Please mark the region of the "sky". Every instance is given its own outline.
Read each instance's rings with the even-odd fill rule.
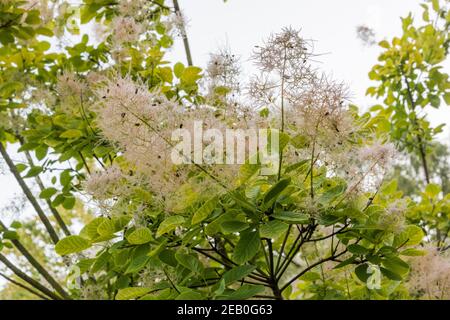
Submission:
[[[248,59],[255,45],[259,44],[271,33],[280,31],[286,25],[300,30],[304,37],[315,40],[315,50],[322,55],[318,58],[320,67],[335,79],[343,81],[347,84],[352,95],[351,102],[365,109],[376,103],[373,99],[366,97],[365,92],[371,83],[367,75],[370,69],[376,62],[380,51],[378,47],[365,47],[356,36],[356,26],[363,24],[373,28],[379,41],[385,38],[390,38],[401,33],[401,24],[400,17],[412,12],[414,16],[421,17],[420,1],[412,0],[279,0],[228,0],[225,4],[220,0],[179,0],[180,5],[189,21],[187,30],[195,66],[205,67],[210,53],[226,45],[241,58],[245,72],[251,72],[251,63]],[[20,194],[20,190],[12,175],[0,175],[0,208],[8,205],[15,194]],[[444,106],[438,111],[434,110],[428,115],[434,126],[443,122],[450,124],[450,106]],[[186,61],[181,41],[177,40],[175,46],[168,56],[168,60],[177,61]],[[439,138],[444,141],[450,142],[448,129]],[[446,63],[446,71],[450,74],[450,64]]]

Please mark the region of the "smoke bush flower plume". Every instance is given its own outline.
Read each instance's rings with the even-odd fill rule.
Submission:
[[[411,272],[408,284],[410,291],[418,297],[424,297],[427,299],[435,299],[446,300],[450,299],[450,262],[449,258],[440,253],[436,248],[430,248],[432,247],[426,249],[426,253],[424,256],[416,257],[411,259]]]
[[[392,146],[376,143],[366,149],[356,142],[361,135],[360,129],[353,112],[344,102],[348,99],[346,86],[316,72],[309,62],[316,55],[312,50],[312,42],[304,40],[295,29],[286,28],[280,34],[272,35],[264,45],[257,48],[253,57],[261,75],[252,78],[248,91],[249,103],[253,107],[247,108],[238,100],[231,104],[225,102],[228,107],[226,113],[220,113],[221,105],[187,107],[167,98],[164,94],[156,89],[150,91],[145,83],[126,77],[117,77],[104,81],[96,92],[98,102],[94,108],[98,115],[97,121],[106,139],[116,143],[131,167],[151,181],[152,189],[163,197],[188,182],[192,166],[186,165],[176,165],[172,162],[171,155],[174,145],[170,140],[173,131],[182,128],[194,135],[194,121],[202,118],[205,129],[213,128],[224,134],[226,128],[248,128],[253,126],[278,127],[297,138],[306,147],[299,150],[288,149],[285,153],[285,162],[290,163],[312,156],[315,164],[326,164],[334,175],[343,177],[348,181],[349,192],[358,193],[368,186],[367,181],[373,181],[375,176],[383,176],[383,171],[393,153]],[[206,71],[210,87],[236,87],[239,71],[237,60],[227,50],[212,55]],[[219,177],[232,187],[239,166],[223,165],[208,165],[209,172]],[[272,110],[269,117],[262,118],[257,110],[264,106]],[[208,141],[202,141],[204,147],[208,145]],[[351,157],[352,154],[361,154],[357,157]]]
[[[105,137],[110,141],[117,143],[125,159],[141,174],[148,178],[151,183],[152,190],[166,197],[168,193],[176,190],[188,180],[188,173],[193,170],[192,166],[186,165],[175,165],[172,161],[172,153],[174,144],[171,140],[172,133],[176,130],[181,128],[189,132],[193,136],[198,133],[194,132],[194,121],[201,119],[205,130],[211,128],[224,132],[226,125],[216,117],[213,109],[206,106],[194,108],[186,108],[174,101],[167,99],[165,95],[158,91],[149,91],[147,86],[143,83],[134,81],[128,77],[119,77],[113,80],[109,80],[97,90],[98,103],[95,107],[98,117],[97,121]],[[234,179],[236,173],[233,166],[219,166],[209,168],[215,175],[223,179]],[[208,146],[208,141],[202,141],[204,147]],[[187,162],[193,162],[193,157],[188,157]]]
[[[376,43],[376,35],[374,31],[370,27],[363,25],[359,25],[356,29],[357,36],[365,46],[369,47],[375,45]]]

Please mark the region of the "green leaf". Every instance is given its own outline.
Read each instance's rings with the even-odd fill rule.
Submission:
[[[447,105],[450,105],[450,92],[446,92],[443,97],[444,97],[444,100]]]
[[[404,246],[406,245],[411,246],[420,244],[425,235],[421,228],[415,225],[409,225],[405,227],[405,228],[402,232],[396,235],[395,234],[393,245],[395,247]]]
[[[381,267],[380,266],[380,270],[383,275],[392,280],[397,281],[401,281],[402,279],[403,278],[399,275],[385,268]]]
[[[10,226],[11,228],[18,229],[22,227],[22,224],[18,221],[16,220],[12,222]]]
[[[345,183],[338,183],[337,185],[327,190],[322,194],[318,200],[320,204],[327,205],[329,204],[337,198],[344,193],[347,187]]]
[[[239,175],[240,181],[241,183],[245,183],[247,181],[259,170],[260,166],[261,165],[256,164],[252,164],[246,163],[242,165],[241,165],[239,169]]]
[[[106,268],[107,264],[111,257],[111,256],[107,251],[103,251],[95,260],[95,262],[94,262],[90,271],[91,274],[94,274],[100,271],[101,270]]]
[[[195,84],[197,80],[201,78],[201,76],[200,74],[202,70],[201,68],[193,66],[189,66],[185,68],[184,69],[181,76],[181,80],[185,83],[189,85],[191,85]]]
[[[177,300],[201,300],[202,298],[202,297],[201,293],[192,290],[188,290],[181,293],[174,299]]]
[[[91,242],[80,236],[74,235],[72,235],[62,239],[56,244],[55,249],[56,253],[62,256],[65,255],[80,252],[84,250],[89,248],[91,246]]]
[[[175,256],[176,260],[183,266],[193,272],[199,274],[204,270],[203,266],[199,260],[198,259],[198,258],[192,255],[181,253],[176,253]]]
[[[174,65],[174,73],[177,78],[181,78],[182,75],[185,68],[183,64],[179,62]]]
[[[135,299],[144,295],[148,293],[152,290],[151,288],[139,287],[130,287],[128,288],[120,289],[117,294],[115,298],[117,300],[126,300]]]
[[[3,239],[15,240],[19,239],[19,237],[16,231],[10,230],[5,230],[7,231],[3,231]]]
[[[40,146],[35,149],[35,154],[37,159],[40,160],[44,159],[47,154],[48,150],[48,146],[44,145]]]
[[[440,0],[432,0],[432,7],[434,11],[438,12],[440,10],[439,1]]]
[[[259,293],[263,292],[264,290],[264,286],[260,285],[256,285],[244,284],[244,285],[240,287],[235,291],[227,297],[227,299],[232,300],[243,300],[248,299]]]
[[[248,228],[249,226],[247,223],[239,221],[226,221],[221,224],[221,228],[223,232],[228,234],[231,233],[240,232]]]
[[[391,256],[386,258],[382,260],[382,264],[385,268],[394,273],[401,276],[406,274],[409,270],[409,265],[405,262],[399,258],[395,256]]]
[[[229,270],[223,274],[222,278],[224,281],[226,286],[230,285],[231,284],[236,281],[238,281],[244,278],[248,275],[255,270],[256,267],[251,265],[240,265],[242,266],[237,266]]]
[[[385,40],[384,40],[380,42],[379,41],[379,45],[380,47],[388,49],[390,46],[389,42]]]
[[[75,205],[76,200],[75,197],[71,196],[66,196],[62,204],[63,208],[67,209],[68,210],[73,209],[73,208]]]
[[[16,164],[16,168],[19,173],[23,172],[27,167],[27,165],[20,163],[18,164]]]
[[[82,131],[81,131],[77,129],[70,129],[64,132],[58,137],[63,138],[71,139],[81,137],[83,135]]]
[[[165,249],[161,251],[161,252],[159,255],[160,260],[166,264],[170,266],[175,267],[178,265],[177,259],[175,257],[175,253],[173,250]]]
[[[262,238],[266,238],[277,239],[279,236],[284,234],[288,228],[287,224],[281,221],[275,220],[273,220],[268,222],[260,227],[260,235]]]
[[[291,182],[291,178],[286,178],[279,181],[268,190],[264,196],[264,200],[263,201],[264,203],[266,208],[270,206],[276,199],[281,193],[281,192],[285,190],[290,183]]]
[[[91,240],[99,236],[98,230],[98,226],[102,223],[108,219],[104,217],[99,217],[97,218],[96,218],[91,221],[86,225],[84,227],[80,232],[80,236],[87,239]]]
[[[439,108],[441,100],[439,96],[435,95],[429,95],[429,99],[432,107],[437,108]]]
[[[273,214],[270,216],[272,217],[279,220],[285,221],[292,224],[305,224],[309,223],[310,219],[308,215],[301,213],[297,212],[285,211],[281,211]]]
[[[362,281],[363,282],[367,282],[367,280],[370,276],[371,275],[367,273],[368,268],[368,264],[364,263],[359,265],[355,268],[355,274],[357,275],[358,279]]]
[[[143,255],[145,256],[139,256],[131,260],[131,262],[127,268],[125,272],[125,274],[136,273],[143,269],[146,265],[150,259],[150,257]]]
[[[115,232],[121,231],[122,230],[128,225],[132,218],[129,216],[123,215],[125,216],[122,216],[114,217],[112,220],[114,224]]]
[[[70,183],[73,177],[71,176],[69,171],[68,170],[64,170],[60,175],[60,182],[62,186],[68,186]]]
[[[422,256],[426,255],[426,251],[412,248],[410,248],[405,250],[404,250],[400,252],[400,255],[407,256]]]
[[[152,240],[152,236],[151,232],[148,228],[144,227],[140,227],[135,230],[128,235],[127,237],[128,243],[136,245],[143,244],[147,243]]]
[[[160,67],[159,69],[160,75],[163,81],[167,82],[168,83],[172,83],[173,79],[172,69],[169,67]]]
[[[14,37],[6,30],[0,30],[0,43],[6,46],[10,43],[13,43],[14,41]]]
[[[176,215],[166,218],[159,226],[156,235],[158,237],[173,230],[185,222],[185,218],[181,216],[177,215]]]
[[[102,236],[106,236],[115,233],[115,227],[114,222],[110,219],[105,219],[102,223],[101,222],[97,228],[97,233]]]
[[[36,176],[40,174],[43,170],[44,169],[40,166],[32,166],[24,177],[25,178],[35,177]]]
[[[97,14],[97,10],[100,10],[102,6],[103,5],[95,4],[89,4],[91,5],[82,6],[81,9],[80,16],[80,20],[81,24],[85,24],[87,23],[94,18]]]
[[[310,271],[300,277],[299,279],[306,281],[313,281],[320,280],[322,278],[320,274],[318,272],[314,272]]]
[[[43,199],[48,199],[52,197],[57,191],[57,189],[52,187],[50,187],[41,191],[39,197]]]
[[[260,248],[260,239],[258,231],[244,231],[241,235],[239,240],[235,248],[233,257],[234,261],[238,264],[242,264],[250,260],[256,255]]]
[[[1,96],[5,98],[9,98],[15,93],[21,91],[24,87],[23,83],[22,83],[18,81],[9,81],[0,85],[0,96]]]
[[[205,202],[194,214],[192,218],[192,225],[198,224],[199,223],[206,219],[212,212],[215,208],[218,201],[216,197]]]
[[[364,255],[369,253],[369,249],[366,248],[360,245],[356,244],[352,244],[347,247],[347,248],[349,252],[359,255]]]

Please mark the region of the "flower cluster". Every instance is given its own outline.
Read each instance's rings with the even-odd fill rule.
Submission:
[[[446,300],[450,299],[450,260],[442,254],[435,248],[428,248],[426,255],[414,258],[410,260],[411,270],[410,277],[408,283],[407,283],[411,293],[418,297],[422,297],[426,299],[439,299]]]
[[[95,110],[98,114],[97,122],[105,137],[110,141],[117,143],[125,159],[141,174],[147,177],[151,183],[153,191],[166,196],[169,192],[177,190],[179,186],[186,182],[192,166],[180,165],[175,165],[172,160],[172,154],[175,143],[171,140],[173,132],[178,129],[186,130],[194,136],[194,122],[199,119],[203,120],[204,129],[211,128],[224,129],[225,125],[214,115],[214,109],[206,107],[200,107],[192,109],[188,109],[169,99],[159,91],[150,91],[145,84],[134,81],[128,77],[119,77],[114,80],[109,80],[96,92],[98,100]],[[188,158],[187,163],[193,162],[193,158]]]
[[[83,95],[86,95],[87,87],[85,81],[76,74],[72,72],[66,71],[64,73],[58,76],[56,86],[56,91],[60,100],[61,110],[66,113],[77,113],[80,107],[83,102]]]
[[[113,196],[118,194],[122,189],[123,175],[120,169],[116,166],[111,166],[105,170],[96,172],[90,175],[88,179],[85,182],[84,189],[89,193],[96,198],[100,199],[109,198]]]
[[[112,31],[113,41],[115,45],[120,45],[124,43],[133,42],[137,41],[140,35],[143,31],[143,27],[135,21],[135,19],[131,17],[118,16],[113,19],[112,24]]]
[[[359,25],[361,26],[357,26],[356,30],[357,36],[362,42],[365,46],[372,46],[376,44],[375,33],[372,29],[367,26],[363,25]]]
[[[186,36],[187,20],[183,12],[179,11],[171,14],[163,21],[162,22],[165,27],[166,31],[174,36],[179,36],[177,37],[185,38]]]

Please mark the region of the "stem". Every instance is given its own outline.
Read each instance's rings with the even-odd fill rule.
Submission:
[[[340,253],[339,254],[330,256],[326,258],[320,260],[309,266],[295,276],[290,280],[281,288],[281,292],[285,290],[290,285],[300,277],[304,274],[309,271],[313,268],[327,261],[333,260],[337,258],[347,252],[347,250],[345,250]]]
[[[5,160],[11,172],[19,184],[22,190],[33,207],[44,225],[52,240],[55,245],[59,240],[58,236],[55,230],[34,196],[22,177],[21,176],[13,162],[9,156],[2,143],[0,143],[0,152]]]
[[[41,275],[60,295],[66,299],[71,299],[70,297],[62,287],[48,272],[43,265],[41,265],[23,245],[20,241],[16,239],[12,239],[11,241],[18,250],[26,259]],[[6,227],[1,220],[0,223],[0,227],[6,230]]]
[[[311,199],[314,199],[314,189],[313,180],[314,174],[313,170],[314,164],[315,144],[315,137],[314,139],[312,149],[311,160],[311,164],[310,181],[310,195]]]
[[[26,282],[36,289],[55,300],[60,300],[61,298],[53,292],[51,291],[40,283],[27,275],[19,269],[10,261],[2,254],[0,252],[0,261],[4,263],[7,268],[8,268],[15,274],[24,281]]]
[[[191,53],[188,39],[185,26],[184,27],[184,23],[181,27],[181,31],[186,55],[188,65],[191,66],[193,65],[192,57]],[[175,8],[175,14],[179,15],[181,18],[181,13],[182,15],[178,2],[178,0],[173,0],[174,10]]]
[[[300,233],[290,251],[280,267],[280,270],[278,270],[277,275],[277,279],[280,280],[299,251],[305,242],[310,239],[310,238],[314,232],[315,228],[315,226],[310,226],[305,236],[303,237],[302,233]],[[296,244],[300,238],[302,238],[301,239],[300,243]]]
[[[427,184],[430,184],[430,177],[428,165],[426,157],[426,152],[424,143],[422,138],[419,134],[415,137],[417,137],[418,147],[423,169],[424,170],[425,178]],[[413,112],[415,112],[416,105],[412,95],[412,92],[411,87],[408,80],[405,75],[405,82],[407,87],[407,91],[408,99],[410,103],[412,111]],[[418,126],[415,116],[413,120],[413,125]]]
[[[57,210],[52,205],[50,200],[46,198],[46,202],[50,210],[61,228],[66,236],[70,236],[71,234],[66,224]],[[39,175],[35,177],[36,182],[38,185],[41,191],[42,191],[46,188],[45,187],[42,180],[39,176]],[[28,161],[29,165],[33,167],[34,163],[29,151],[25,151],[25,154]],[[20,144],[23,144],[22,140]]]
[[[283,134],[284,130],[285,123],[284,108],[284,100],[285,88],[284,90],[285,82],[285,72],[287,59],[286,58],[287,53],[286,50],[286,46],[284,49],[284,56],[283,67],[281,75],[281,130],[280,130]],[[279,155],[278,176],[278,181],[279,181],[281,177],[281,173],[283,157],[283,151],[281,148],[279,151]]]
[[[6,280],[19,287],[24,289],[29,292],[44,300],[49,300],[46,296],[42,295],[38,292],[34,290],[19,282],[18,282],[4,274],[0,272],[0,276],[4,278]]]
[[[283,255],[285,246],[289,237],[292,225],[289,225],[284,238],[279,254],[278,258],[277,259],[275,270],[279,271],[278,270],[281,260],[282,256]]]
[[[84,166],[86,169],[89,175],[90,173],[91,175],[91,172],[89,166],[88,166],[86,161],[84,157],[81,152],[80,150],[78,153],[82,161]]]

